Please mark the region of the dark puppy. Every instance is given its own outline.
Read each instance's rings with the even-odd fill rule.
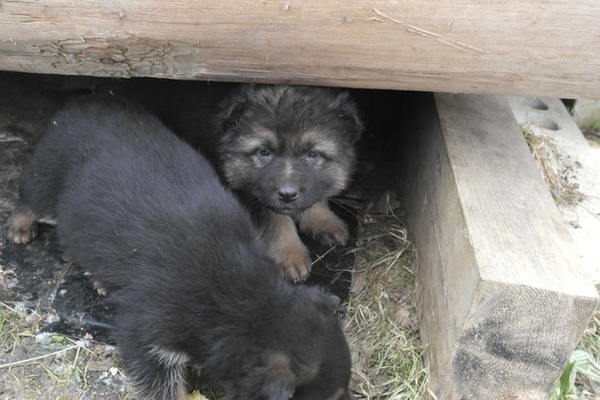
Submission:
[[[355,164],[355,143],[360,137],[363,127],[357,109],[348,92],[331,89],[309,87],[245,85],[229,95],[222,103],[213,130],[217,136],[204,149],[214,152],[221,175],[227,184],[239,193],[256,217],[269,255],[284,267],[285,274],[294,281],[307,278],[311,263],[308,251],[297,234],[296,223],[302,231],[313,236],[325,244],[344,244],[349,237],[346,224],[328,209],[328,198],[341,192],[347,185]]]
[[[155,118],[132,106],[90,98],[71,101],[56,115],[23,174],[20,204],[11,219],[10,236],[21,244],[34,238],[39,217],[56,217],[60,243],[76,263],[90,272],[109,293],[109,300],[115,304],[114,332],[127,375],[139,396],[150,399],[181,399],[185,398],[184,365],[196,365],[205,380],[223,389],[226,399],[246,400],[269,399],[349,399],[350,356],[348,348],[335,314],[336,300],[317,288],[290,285],[281,275],[279,267],[262,252],[259,235],[247,213],[232,194],[224,189],[209,163],[197,152],[176,137]]]

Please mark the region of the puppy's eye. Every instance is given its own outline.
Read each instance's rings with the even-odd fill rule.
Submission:
[[[314,159],[318,157],[319,157],[319,152],[315,150],[311,150],[306,153],[306,157],[309,159]]]
[[[271,156],[271,154],[272,154],[270,149],[266,147],[260,147],[256,150],[256,154],[261,157],[263,158],[267,158]]]

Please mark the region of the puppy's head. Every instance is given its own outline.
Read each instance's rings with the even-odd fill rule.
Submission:
[[[345,188],[353,171],[355,162],[355,144],[362,132],[363,126],[355,104],[350,98],[348,92],[331,89],[308,87],[246,85],[225,100],[217,117],[216,129],[220,131],[218,154],[221,172],[229,185],[258,203],[283,214],[292,214],[340,192]]]
[[[348,400],[352,398],[348,388],[351,371],[350,352],[337,318],[336,311],[339,301],[337,297],[323,293],[321,289],[303,287],[299,293],[287,315],[272,316],[274,324],[270,324],[269,331],[254,332],[260,353],[255,355],[253,360],[246,358],[248,367],[242,377],[232,386],[228,388],[226,399],[287,400]]]

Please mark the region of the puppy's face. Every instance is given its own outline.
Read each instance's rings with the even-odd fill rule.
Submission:
[[[354,145],[362,131],[362,125],[356,108],[346,92],[320,88],[280,86],[246,86],[225,100],[218,118],[217,127],[222,132],[219,143],[220,169],[229,186],[240,192],[251,201],[283,214],[293,214],[309,207],[315,203],[338,193],[346,187],[355,163]]]
[[[312,400],[316,399],[333,400],[348,400],[352,399],[348,387],[350,379],[351,363],[349,351],[345,339],[340,332],[330,337],[322,351],[322,358],[314,376],[310,379],[297,386],[294,391],[292,399],[297,400]]]
[[[286,314],[279,313],[273,316],[278,323],[265,325],[261,328],[259,322],[252,333],[256,347],[261,353],[245,357],[244,378],[240,379],[226,389],[226,400],[241,399],[270,400],[348,400],[352,398],[348,389],[351,372],[351,361],[349,348],[337,318],[336,311],[339,301],[338,297],[327,295],[317,288],[303,289],[297,290],[297,304],[292,305]]]

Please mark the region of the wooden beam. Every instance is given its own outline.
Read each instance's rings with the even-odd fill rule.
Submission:
[[[407,153],[410,158],[406,191],[409,231],[413,233],[418,253],[417,295],[422,337],[427,346],[427,358],[430,370],[430,388],[441,399],[489,399],[544,398],[565,365],[598,300],[598,295],[581,264],[570,237],[539,171],[536,166],[505,98],[492,96],[435,94],[421,109]]]
[[[224,0],[134,0],[130,1],[108,0],[74,2],[69,0],[1,0],[0,5],[0,70],[42,73],[127,77],[137,76],[192,79],[279,82],[425,91],[540,95],[585,98],[600,96],[600,23],[600,2],[570,0],[505,0],[493,3],[474,0],[456,1],[320,0],[287,0],[252,2]]]

